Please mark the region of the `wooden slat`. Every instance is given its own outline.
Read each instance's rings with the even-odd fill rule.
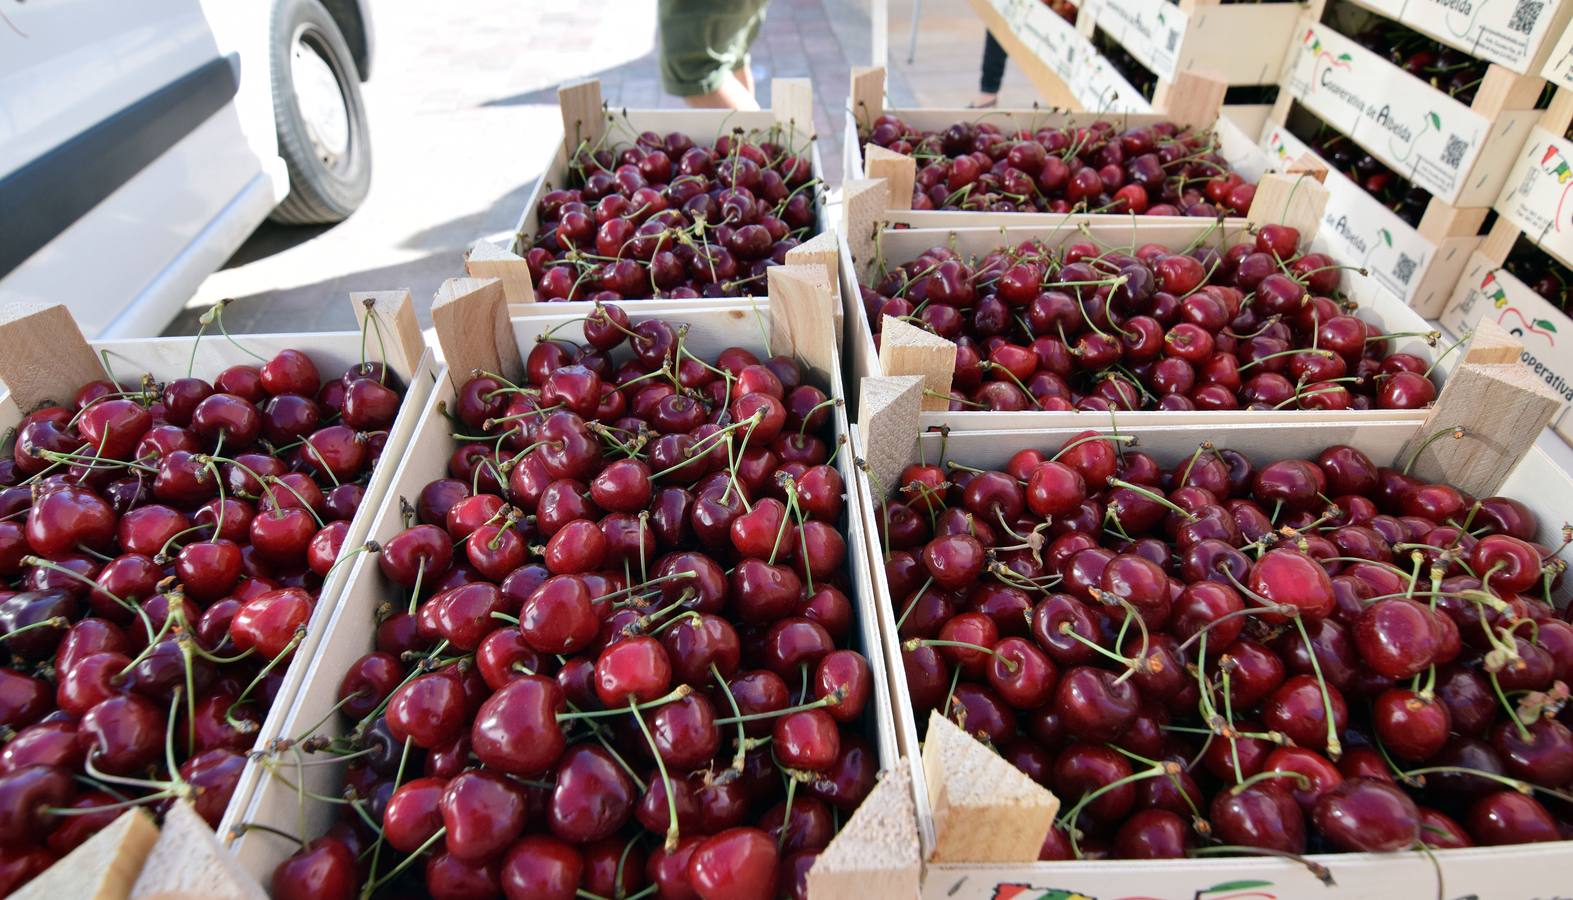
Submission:
[[[855,119],[866,127],[884,113],[884,100],[886,72],[883,66],[855,67],[851,70],[851,82],[849,100],[850,109]]]
[[[795,135],[795,142],[813,138],[816,133],[813,113],[814,109],[811,82],[806,78],[774,78],[771,83],[770,108],[776,122],[783,126],[788,134]]]
[[[881,324],[879,360],[881,374],[888,376],[897,375],[917,375],[923,377],[925,386],[921,407],[926,410],[944,410],[949,406],[948,396],[955,367],[957,348],[955,343],[897,318],[886,315]]]
[[[869,143],[864,147],[865,170],[869,179],[885,179],[889,196],[888,208],[892,210],[911,210],[916,170],[915,158]]]
[[[600,83],[598,79],[592,79],[559,88],[558,96],[565,140],[565,148],[571,158],[576,149],[583,144],[594,144],[600,140],[606,127]]]
[[[468,380],[475,371],[493,372],[515,382],[523,375],[523,361],[513,337],[508,308],[500,281],[496,279],[450,278],[439,287],[432,306],[432,316],[439,343],[448,366],[449,375],[456,387]]]
[[[372,329],[364,341],[369,354],[373,348],[386,349],[385,364],[406,383],[413,377],[426,348],[423,334],[416,316],[412,295],[408,289],[393,291],[365,292],[351,292],[350,297],[352,308],[362,329]]]
[[[479,239],[471,246],[466,255],[465,262],[466,273],[472,278],[496,278],[501,281],[506,300],[511,304],[533,303],[536,299],[529,267],[523,257],[498,246],[487,239]]]
[[[47,403],[68,404],[82,385],[106,377],[105,368],[98,355],[88,343],[67,308],[61,304],[38,304],[16,301],[0,305],[0,380],[9,390],[11,399],[21,411],[28,412]]]
[[[924,379],[920,375],[868,377],[861,379],[858,406],[858,429],[870,477],[877,491],[889,492],[895,489],[901,472],[916,456],[915,449],[920,427]]]
[[[824,278],[824,271],[818,267],[782,265],[767,268],[767,282],[770,316],[770,346],[773,353],[793,356],[827,380],[837,370],[836,361],[839,356],[839,334],[836,327],[835,310],[836,302]]]

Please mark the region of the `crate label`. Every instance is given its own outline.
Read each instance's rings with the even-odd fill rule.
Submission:
[[[1544,42],[1551,37],[1549,33],[1564,0],[1405,0],[1400,14],[1393,16],[1399,21],[1446,44],[1486,61],[1499,63],[1523,75]]]
[[[1056,13],[1040,0],[996,0],[995,5],[1007,22],[1010,28],[1029,50],[1050,67],[1057,76],[1069,83],[1082,59],[1093,52],[1090,42],[1077,31],[1075,26]]]
[[[1490,122],[1457,101],[1323,25],[1313,24],[1303,27],[1291,52],[1288,90],[1299,102],[1406,178],[1449,204],[1457,199],[1490,131]]]
[[[1312,244],[1314,249],[1327,253],[1339,263],[1365,267],[1376,283],[1406,303],[1412,301],[1436,248],[1415,229],[1337,170],[1329,166],[1324,184],[1329,196],[1322,223]],[[1317,155],[1305,144],[1282,127],[1270,127],[1261,143],[1269,158],[1269,168],[1280,169],[1307,153]]]
[[[1573,88],[1573,27],[1568,27],[1549,56],[1541,74],[1544,78],[1564,88]]]
[[[1119,43],[1138,61],[1161,79],[1172,79],[1176,73],[1183,39],[1189,26],[1189,16],[1165,0],[1101,0],[1096,11],[1096,24]]]
[[[1075,97],[1085,110],[1097,113],[1149,113],[1153,111],[1151,103],[1119,73],[1120,72],[1088,43],[1088,50],[1077,63],[1067,80]]]
[[[1573,322],[1559,309],[1546,301],[1507,270],[1493,266],[1487,258],[1477,253],[1471,259],[1441,318],[1441,323],[1456,335],[1472,328],[1483,318],[1489,317],[1522,342],[1521,360],[1567,403],[1573,403]]]
[[[1573,267],[1573,142],[1536,127],[1531,133],[1510,172],[1495,207],[1498,212],[1520,228],[1528,238],[1569,267]]]

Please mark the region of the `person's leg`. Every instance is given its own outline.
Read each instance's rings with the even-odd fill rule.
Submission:
[[[682,98],[687,105],[697,108],[718,108],[757,111],[760,107],[751,89],[747,88],[733,73],[727,73],[717,89],[706,93],[686,96]]]
[[[660,0],[658,15],[660,26],[660,62],[664,89],[693,107],[756,110],[760,107],[753,94],[753,79],[747,63],[748,51],[763,21],[765,0]]]
[[[1007,56],[1004,49],[990,32],[986,32],[980,79],[980,96],[971,104],[978,108],[993,107],[997,102],[997,97],[1003,77]]]

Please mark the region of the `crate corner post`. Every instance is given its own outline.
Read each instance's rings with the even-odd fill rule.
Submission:
[[[767,268],[770,345],[772,352],[795,357],[826,376],[834,376],[840,343],[835,313],[838,306],[821,267],[806,265],[781,265]]]
[[[921,375],[904,376],[875,376],[863,378],[860,385],[857,431],[866,466],[865,474],[873,483],[871,488],[882,496],[870,498],[876,501],[883,498],[883,493],[895,487],[903,469],[916,459],[916,443],[920,432],[924,379]]]
[[[557,90],[564,134],[564,151],[571,160],[581,145],[597,143],[605,133],[606,118],[603,112],[603,102],[600,81],[594,78],[561,87]]]
[[[135,882],[160,834],[150,814],[143,808],[130,808],[11,896],[15,900],[59,900],[69,897],[85,900],[124,900]]]
[[[1210,128],[1220,116],[1228,86],[1223,79],[1209,72],[1197,71],[1187,71],[1178,73],[1166,93],[1163,112],[1178,125],[1201,129]]]
[[[1248,211],[1247,220],[1254,229],[1269,224],[1280,224],[1295,228],[1300,233],[1302,244],[1308,244],[1316,235],[1329,200],[1329,191],[1322,185],[1321,177],[1325,176],[1325,170],[1319,167],[1303,168],[1292,167],[1287,171],[1280,173],[1267,173],[1259,180],[1254,198]]]
[[[839,296],[840,291],[839,254],[839,242],[835,230],[826,230],[787,251],[785,259],[787,266],[816,266],[823,269],[829,281],[833,295]],[[839,306],[837,315],[840,319]]]
[[[884,114],[884,98],[886,78],[886,69],[882,66],[870,66],[851,68],[849,104],[854,119],[860,123],[866,123],[871,127],[874,120]]]
[[[889,210],[890,191],[884,179],[854,179],[846,182],[843,187],[842,233],[851,253],[856,273],[860,277],[871,277],[875,272],[878,228]]]
[[[932,710],[921,757],[935,828],[935,845],[930,856],[931,862],[1004,863],[1035,861],[1060,807],[1057,797],[943,716]]]
[[[1451,372],[1422,428],[1405,445],[1399,458],[1416,476],[1431,482],[1444,482],[1476,497],[1493,495],[1533,446],[1540,433],[1563,408],[1563,398],[1517,358],[1523,345],[1500,328],[1487,324],[1480,348],[1467,352],[1463,361]]]
[[[811,81],[807,78],[773,78],[770,87],[770,108],[776,123],[782,126],[789,135],[801,134],[805,138],[812,139],[817,135],[813,116],[814,108]]]
[[[918,375],[923,377],[925,385],[922,406],[924,410],[943,411],[949,407],[948,399],[955,367],[957,345],[953,342],[887,314],[882,321],[880,338],[879,365],[880,372],[885,375]]]
[[[188,802],[177,801],[166,814],[162,830],[130,892],[130,900],[150,900],[167,897],[205,897],[217,900],[265,900],[267,895],[257,881],[243,870]]]
[[[536,302],[533,283],[528,264],[524,258],[494,243],[484,237],[472,244],[465,254],[465,272],[472,278],[496,278],[501,281],[505,297],[510,304],[524,304]]]
[[[888,192],[888,210],[908,210],[912,208],[913,193],[916,175],[916,161],[912,156],[895,152],[873,143],[868,143],[863,148],[867,178],[885,180]]]
[[[385,362],[407,382],[412,378],[426,349],[424,338],[415,313],[413,298],[409,289],[390,291],[350,292],[350,300],[359,328],[372,330],[364,342],[369,351],[380,340]]]
[[[809,895],[819,900],[863,900],[870,897],[909,898],[918,895],[921,879],[921,854],[910,768],[903,763],[886,772],[839,832],[819,855],[807,876]]]
[[[0,345],[6,349],[0,356],[0,382],[4,383],[18,409],[26,413],[48,402],[67,404],[82,385],[106,378],[104,363],[87,341],[67,308],[59,303],[42,304],[14,301],[0,304]]]
[[[523,370],[522,356],[513,335],[508,308],[501,283],[498,279],[449,278],[437,289],[432,308],[433,322],[450,377],[457,389],[475,370],[491,372],[512,380],[521,377]]]

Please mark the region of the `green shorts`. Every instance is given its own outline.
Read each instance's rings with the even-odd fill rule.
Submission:
[[[684,97],[711,93],[719,88],[727,74],[747,64],[749,48],[757,37],[764,20],[767,0],[659,0],[658,13],[660,44],[660,64],[663,86],[668,93]]]

